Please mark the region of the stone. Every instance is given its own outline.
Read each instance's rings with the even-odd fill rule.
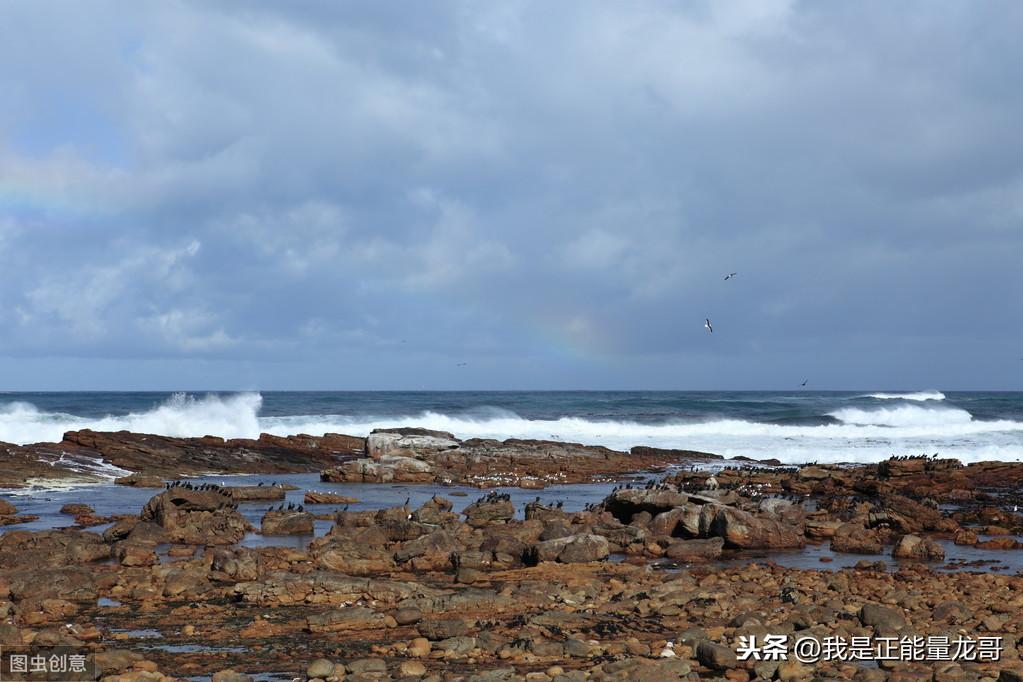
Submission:
[[[883,549],[883,542],[877,530],[867,528],[861,523],[852,522],[844,524],[837,528],[831,540],[831,549],[836,552],[862,554],[879,554]]]
[[[211,682],[252,682],[253,678],[245,674],[239,673],[232,669],[227,669],[213,674],[211,678]]]
[[[570,536],[541,542],[535,545],[538,559],[542,561],[557,561],[561,563],[583,563],[602,560],[610,554],[610,547],[608,541],[602,536],[591,534],[578,534]]]
[[[424,637],[419,637],[414,639],[409,644],[408,649],[409,655],[419,658],[425,657],[429,655],[432,649],[432,645],[428,639]]]
[[[708,640],[703,640],[698,643],[696,650],[697,660],[702,664],[710,668],[717,670],[725,670],[737,667],[738,663],[735,652],[731,649],[725,646],[713,643]]]
[[[307,618],[306,629],[313,633],[331,633],[358,630],[381,628],[386,627],[384,615],[366,607],[347,607],[349,608],[334,609],[318,614],[312,615]]]
[[[728,546],[744,549],[776,549],[802,547],[805,543],[802,533],[795,527],[780,521],[753,516],[752,514],[727,506],[720,506],[711,525],[711,532],[723,538]]]
[[[304,492],[303,502],[305,505],[322,504],[342,505],[353,504],[357,504],[359,499],[341,494],[311,491]]]
[[[248,502],[261,501],[265,502],[274,501],[283,501],[286,497],[286,492],[285,488],[279,485],[251,485],[247,486],[232,486],[221,489],[234,500],[238,502]]]
[[[900,630],[906,626],[906,620],[902,613],[892,608],[873,603],[867,603],[862,606],[859,612],[859,617],[862,624],[866,626],[870,626],[876,629]]]
[[[314,534],[314,517],[310,512],[285,510],[283,511],[270,511],[265,513],[261,520],[261,531],[262,535],[275,536],[310,535]]]
[[[75,503],[70,503],[62,506],[59,510],[61,514],[65,514],[73,516],[86,515],[91,515],[95,513],[94,509],[87,504]],[[3,501],[0,499],[0,514],[8,513],[3,510]]]
[[[465,620],[453,618],[451,619],[432,619],[420,622],[417,627],[418,631],[422,636],[431,641],[438,641],[454,637],[465,636],[469,631],[469,625]]]
[[[408,661],[403,661],[399,666],[399,674],[404,677],[421,677],[427,673],[427,669],[425,665],[419,661],[412,660]]]
[[[669,545],[665,551],[664,556],[676,562],[683,563],[692,563],[709,561],[721,557],[725,539],[718,537],[717,538],[675,541]]]
[[[238,543],[251,528],[246,519],[233,508],[234,504],[230,496],[215,490],[192,490],[177,486],[148,500],[140,515],[140,520],[153,522],[162,528],[171,542],[182,544],[222,545]]]
[[[894,548],[892,554],[893,558],[923,561],[942,561],[944,557],[944,550],[941,545],[928,538],[922,538],[913,534],[908,534],[901,537]]]
[[[158,476],[145,475],[136,473],[127,476],[116,478],[114,481],[115,484],[124,486],[140,488],[164,488],[164,480]]]
[[[466,523],[475,528],[497,523],[505,523],[514,517],[515,509],[511,501],[498,496],[494,497],[489,496],[480,499],[467,507],[463,512],[466,517]]]
[[[306,676],[310,678],[325,678],[333,674],[335,670],[334,663],[326,659],[317,659],[310,663],[306,670]]]
[[[410,625],[416,623],[422,619],[422,612],[417,607],[405,607],[397,610],[393,616],[398,625]]]

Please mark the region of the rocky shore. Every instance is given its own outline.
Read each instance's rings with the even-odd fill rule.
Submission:
[[[324,482],[406,482],[461,483],[483,487],[510,485],[541,488],[548,484],[589,482],[642,470],[662,469],[682,461],[705,461],[721,457],[698,452],[634,448],[631,453],[558,441],[459,439],[449,433],[413,428],[377,430],[367,438],[339,434],[286,436],[261,435],[258,439],[178,438],[123,432],[72,431],[65,433],[62,442],[21,445],[0,443],[0,489],[42,485],[85,483],[108,480],[114,470],[120,484],[160,488],[163,480],[217,473],[253,474],[322,471]]]
[[[951,565],[945,551],[960,547],[992,557],[1018,556],[1023,525],[1023,464],[990,462],[965,466],[954,460],[903,457],[874,465],[781,467],[717,459],[701,453],[639,449],[631,454],[556,442],[458,440],[449,434],[397,428],[363,438],[335,437],[223,442],[115,434],[72,433],[64,441],[147,478],[173,473],[136,513],[105,517],[82,500],[61,508],[72,528],[20,531],[16,497],[0,501],[0,588],[0,647],[77,651],[87,656],[91,672],[58,679],[151,680],[513,680],[545,681],[616,680],[971,680],[1014,682],[1023,679],[1023,576]],[[825,641],[918,641],[926,654],[942,643],[971,638],[1000,643],[996,656],[913,657],[798,661],[791,647],[785,660],[750,654],[750,645],[770,638]],[[515,487],[485,491],[461,504],[442,491],[420,504],[371,509],[330,489],[331,482],[434,484]],[[292,491],[261,479],[243,487],[177,480],[183,471],[205,472],[222,463],[210,453],[226,453],[222,466],[257,473],[312,467],[321,472],[321,489]],[[506,490],[621,478],[610,494],[578,510],[542,496],[519,505]],[[770,558],[814,548],[857,558],[848,568],[786,568]],[[251,536],[307,538],[301,545],[252,547],[243,542]],[[640,480],[622,478],[638,469],[659,471]]]

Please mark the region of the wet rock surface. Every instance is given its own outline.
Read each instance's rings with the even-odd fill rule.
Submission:
[[[1010,680],[1019,675],[1023,621],[1023,576],[943,570],[947,546],[1004,556],[1023,527],[1023,516],[1012,510],[1023,470],[1003,463],[964,466],[939,461],[896,460],[876,466],[777,468],[735,465],[712,472],[687,468],[647,484],[624,483],[599,502],[578,510],[537,500],[521,506],[500,490],[479,496],[457,513],[450,497],[438,494],[420,504],[368,509],[346,501],[316,537],[311,513],[276,502],[262,517],[262,535],[307,538],[300,544],[248,547],[238,543],[254,531],[236,507],[280,495],[258,486],[175,485],[155,493],[134,516],[118,517],[99,533],[75,528],[32,531],[7,529],[0,537],[0,643],[65,644],[90,655],[106,679],[287,679],[590,680],[749,679]],[[804,665],[794,661],[739,660],[740,638],[798,634],[819,637],[1000,635],[1005,645],[998,661],[888,662],[874,668],[833,661]],[[442,434],[402,431],[375,438],[369,450],[381,457],[450,458],[465,445]],[[862,563],[835,571],[797,568],[747,558],[756,552],[798,553],[816,548],[869,552]],[[93,507],[75,502],[63,509],[64,517],[94,518]],[[985,542],[1000,542],[1003,549],[976,549]],[[894,571],[876,558],[897,559]]]

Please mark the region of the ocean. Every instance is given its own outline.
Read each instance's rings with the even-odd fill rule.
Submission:
[[[966,462],[984,460],[1023,460],[1023,392],[944,392],[932,391],[824,392],[660,392],[638,391],[494,392],[298,392],[184,393],[126,392],[0,393],[0,441],[22,444],[60,440],[65,431],[85,428],[108,431],[123,430],[172,436],[256,437],[261,432],[283,435],[335,432],[364,436],[376,427],[415,426],[448,431],[460,437],[557,439],[624,449],[639,445],[698,450],[730,457],[775,458],[787,463],[876,461],[894,455],[937,454]]]

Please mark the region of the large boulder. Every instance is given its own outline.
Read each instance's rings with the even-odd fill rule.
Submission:
[[[395,554],[394,558],[397,563],[404,563],[416,558],[429,557],[437,561],[447,561],[451,553],[462,548],[453,533],[443,530],[438,531],[422,536],[402,544],[400,548]]]
[[[108,559],[111,555],[111,548],[100,535],[88,532],[64,529],[34,532],[28,531],[13,531],[0,535],[0,569],[36,569],[43,567],[73,566]]]
[[[310,512],[287,510],[285,511],[270,511],[265,513],[261,520],[261,534],[271,536],[312,535],[314,531],[314,517]]]
[[[583,563],[602,560],[610,554],[609,542],[603,536],[585,533],[572,536],[540,542],[536,546],[538,560],[543,561],[557,561],[561,563]]]
[[[396,455],[406,457],[429,456],[448,450],[457,449],[461,443],[451,433],[415,428],[399,428],[397,429],[379,429],[372,432],[367,439],[367,455],[373,459],[379,459],[388,455]]]
[[[653,534],[659,536],[686,537],[697,537],[700,531],[699,526],[701,507],[696,504],[687,504],[661,513],[654,516],[647,529]]]
[[[496,523],[505,523],[514,517],[515,507],[507,496],[495,494],[491,494],[478,500],[466,508],[463,513],[466,517],[466,523],[471,526],[480,527]]]
[[[801,547],[806,543],[802,532],[796,527],[774,519],[759,517],[730,506],[720,506],[711,525],[712,534],[722,537],[728,546],[744,549],[775,549]]]
[[[663,489],[631,488],[622,488],[615,491],[603,501],[603,506],[622,522],[629,522],[635,514],[645,511],[654,516],[684,506],[689,500],[689,496],[684,493]]]
[[[724,538],[717,537],[708,539],[680,540],[672,543],[667,547],[664,554],[667,558],[679,563],[694,563],[714,560],[721,556],[724,544]]]
[[[928,538],[923,538],[908,533],[898,541],[893,550],[892,554],[893,558],[921,561],[942,561],[944,557],[944,550],[940,544]]]
[[[234,508],[235,504],[230,496],[218,490],[194,490],[183,487],[175,487],[154,497],[147,502],[140,515],[141,521],[154,523],[163,528],[170,542],[198,545],[216,545],[233,544],[242,540],[251,527],[242,515]]]
[[[454,503],[444,498],[436,495],[412,513],[412,520],[420,524],[437,525],[441,525],[455,523],[459,520],[459,516],[452,511]]]
[[[411,457],[390,454],[381,456],[377,459],[366,458],[349,461],[335,467],[321,471],[320,479],[327,482],[353,482],[376,483],[404,482],[421,483],[433,482],[436,477],[433,465],[429,462]]]
[[[902,612],[893,608],[874,603],[867,603],[862,606],[859,612],[859,617],[862,624],[876,629],[893,630],[899,630],[907,626],[907,621]]]
[[[831,549],[836,552],[860,554],[877,554],[881,552],[884,544],[882,536],[878,530],[866,528],[863,523],[854,521],[842,525],[835,530],[831,540]]]
[[[307,618],[306,630],[312,633],[331,633],[355,630],[365,630],[385,627],[386,615],[366,607],[347,607],[340,609],[334,609],[318,614],[312,615]]]
[[[355,504],[360,501],[356,498],[336,493],[313,491],[307,491],[304,495],[303,503],[306,505],[318,504],[341,505]]]
[[[248,486],[236,486],[224,488],[225,492],[233,499],[239,502],[246,501],[277,501],[284,500],[286,495],[286,491],[283,487],[276,485],[250,485]]]

